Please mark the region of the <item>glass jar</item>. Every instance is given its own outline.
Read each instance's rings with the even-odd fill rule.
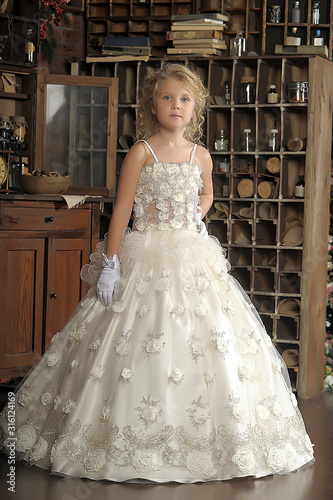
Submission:
[[[271,132],[269,140],[269,150],[273,152],[276,152],[278,148],[278,144],[277,139],[278,130],[276,129],[271,129]]]
[[[12,124],[12,135],[14,139],[19,141],[20,142],[24,142],[24,139],[26,134],[26,130],[27,124],[24,116],[10,116],[10,117]]]
[[[226,105],[230,105],[231,101],[231,94],[230,85],[230,81],[225,81],[223,82],[224,88],[224,102]]]
[[[220,138],[215,141],[215,150],[220,151],[228,151],[229,149],[229,141],[226,134],[224,130],[220,130]]]
[[[239,103],[242,104],[254,104],[255,102],[256,88],[255,77],[242,77],[240,82],[239,85]]]
[[[219,172],[222,173],[226,173],[230,171],[230,165],[229,158],[227,157],[222,157],[219,162],[218,169]]]
[[[276,90],[276,85],[270,85],[270,90],[268,91],[267,98],[267,103],[272,104],[276,104],[278,101],[278,94]]]
[[[296,82],[291,82],[287,84],[287,96],[288,102],[293,103],[300,103],[307,102],[308,98],[308,82],[302,82],[298,81]]]

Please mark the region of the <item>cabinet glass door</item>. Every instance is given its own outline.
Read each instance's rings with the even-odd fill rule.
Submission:
[[[48,172],[56,172],[62,175],[71,175],[70,192],[75,193],[114,195],[115,187],[115,159],[117,116],[116,96],[117,98],[117,78],[108,78],[44,75],[43,90],[39,103],[42,110],[39,114],[39,118],[42,124],[42,130],[39,134],[43,152],[39,169]]]

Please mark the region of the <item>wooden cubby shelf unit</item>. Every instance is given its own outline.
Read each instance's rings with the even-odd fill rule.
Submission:
[[[244,288],[253,302],[268,332],[281,355],[286,359],[293,388],[304,399],[322,391],[322,377],[326,312],[327,249],[329,218],[332,108],[333,104],[333,63],[321,57],[295,56],[286,57],[262,56],[236,59],[217,57],[184,60],[200,74],[208,88],[211,96],[206,119],[205,141],[213,160],[214,203],[206,218],[209,233],[217,237],[227,252],[227,257],[231,263],[231,272]],[[112,63],[94,63],[84,68],[94,76],[119,77],[119,103],[117,149],[117,167],[118,171],[130,145],[128,141],[135,133],[136,109],[145,77],[154,69],[165,63],[165,60],[152,59],[148,62]],[[308,96],[305,102],[289,103],[286,84],[295,81],[308,82]],[[241,78],[251,76],[255,81],[255,98],[252,104],[240,104],[238,91]],[[253,150],[248,152],[241,151],[243,128],[251,128],[253,135]],[[215,143],[222,127],[228,135],[229,151],[215,151]],[[296,199],[294,189],[300,175],[305,175],[305,197]],[[278,151],[269,151],[269,136],[272,128],[278,128]],[[277,104],[267,104],[267,93],[271,84],[276,84],[278,95]],[[288,150],[289,137],[300,137],[303,148],[298,151]],[[245,179],[252,190],[246,197],[240,197],[238,184]],[[224,81],[230,81],[231,101],[226,105],[224,97]],[[274,174],[267,170],[267,163],[271,158],[279,170]],[[220,164],[229,166],[227,172],[220,171]],[[266,198],[258,194],[268,192],[271,196]]]

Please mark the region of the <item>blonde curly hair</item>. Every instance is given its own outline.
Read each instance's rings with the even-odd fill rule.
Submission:
[[[143,96],[139,104],[137,112],[136,129],[136,141],[144,139],[146,140],[159,131],[159,125],[156,116],[152,111],[154,104],[157,89],[160,82],[172,78],[177,79],[180,84],[186,88],[189,93],[193,96],[195,105],[192,118],[186,127],[184,133],[184,137],[191,142],[199,142],[203,134],[204,112],[208,95],[208,91],[195,71],[184,65],[168,63],[164,65],[161,69],[157,69],[146,81],[144,87]]]

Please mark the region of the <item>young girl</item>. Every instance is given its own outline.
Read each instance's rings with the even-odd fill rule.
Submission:
[[[287,370],[248,297],[228,272],[230,266],[218,241],[208,236],[201,220],[212,204],[211,158],[207,150],[198,144],[201,135],[202,115],[207,93],[197,75],[182,65],[167,64],[148,79],[138,112],[137,131],[139,140],[130,150],[122,166],[114,212],[106,241],[99,244],[83,274],[92,287],[61,332],[54,337],[51,347],[23,382],[16,395],[16,442],[9,430],[8,407],[1,414],[4,451],[9,454],[14,441],[18,458],[58,474],[116,481],[190,482],[220,480],[246,476],[259,477],[276,473],[289,473],[313,461],[313,450],[289,383]],[[134,204],[134,231],[125,231]]]

